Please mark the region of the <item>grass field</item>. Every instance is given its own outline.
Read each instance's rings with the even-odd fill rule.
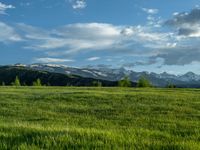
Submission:
[[[133,149],[140,150],[150,149],[154,150],[159,149],[196,150],[200,150],[200,90],[194,89],[146,89],[124,88],[74,88],[42,87],[38,88],[30,87],[0,87],[0,149],[62,149]]]

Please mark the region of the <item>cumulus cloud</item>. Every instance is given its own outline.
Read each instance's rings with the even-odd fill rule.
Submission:
[[[134,33],[134,29],[130,28],[132,27],[126,27],[128,28],[124,28],[121,32],[121,34],[128,36],[132,36]]]
[[[171,34],[171,39],[169,43],[167,42],[165,46],[164,47],[156,48],[154,55],[155,56],[148,57],[153,60],[154,60],[158,58],[162,59],[164,65],[178,65],[182,66],[184,65],[191,64],[194,62],[200,62],[200,38],[199,40],[200,34],[200,10],[199,8],[195,8],[189,12],[185,12],[179,13],[177,12],[173,13],[172,19],[167,20],[164,24],[175,29],[175,32]]]
[[[169,49],[165,49],[158,54],[158,55],[151,57],[152,61],[153,60],[156,58],[162,58],[164,62],[165,65],[182,65],[180,66],[190,64],[194,62],[199,62],[200,58],[200,49],[197,47],[176,47],[178,48]]]
[[[70,62],[74,62],[74,60],[68,59],[52,58],[37,58],[33,61],[41,63],[59,63]]]
[[[25,41],[26,45],[25,48],[37,50],[42,50],[48,57],[78,56],[76,55],[89,53],[91,54],[98,51],[98,53],[109,53],[113,57],[120,55],[121,56],[125,56],[130,55],[134,57],[138,57],[137,56],[149,58],[155,56],[155,58],[159,58],[168,59],[163,56],[164,49],[172,49],[178,46],[174,33],[166,32],[154,31],[151,27],[145,26],[118,26],[110,24],[100,23],[78,23],[76,24],[69,24],[61,27],[48,30],[43,29],[31,26],[24,24],[18,24],[17,28],[20,32],[22,37],[27,40]],[[95,61],[101,58],[97,56],[86,59],[88,61]],[[54,59],[40,59],[41,62],[54,61]],[[143,65],[151,64],[156,61],[149,61]],[[105,61],[109,62],[113,60],[110,59]],[[142,63],[134,63],[138,65]]]
[[[160,58],[163,60],[163,64],[166,65],[177,65],[181,66],[189,64],[191,64],[194,62],[200,62],[200,43],[200,39],[195,37],[191,37],[189,38],[182,38],[177,41],[178,42],[171,45],[171,46],[159,49],[157,49],[157,51],[154,56],[150,57],[152,59]],[[174,35],[175,37],[173,38],[176,38],[176,36]]]
[[[177,41],[175,33],[167,32],[162,32],[153,30],[152,27],[144,26],[118,26],[110,24],[100,23],[85,23],[69,24],[61,27],[48,30],[24,24],[16,24],[15,29],[1,22],[0,26],[2,26],[2,32],[0,32],[0,41],[21,41],[23,38],[23,46],[28,49],[35,50],[39,50],[44,51],[48,58],[38,58],[37,61],[45,63],[62,62],[68,62],[72,60],[60,59],[58,58],[60,57],[72,55],[75,56],[81,53],[91,53],[99,51],[99,52],[112,54],[110,55],[114,56],[123,55],[128,55],[137,56],[155,59],[160,58],[165,59],[164,63],[169,64],[168,57],[174,58],[171,56],[173,53],[173,49],[178,49],[181,41]],[[95,61],[101,58],[97,56],[86,59],[89,61]],[[181,38],[183,47],[188,47],[187,40],[183,41]],[[155,61],[149,61],[143,65],[151,64]],[[182,64],[174,61],[171,62],[178,64]],[[179,60],[179,58],[174,57],[175,60]],[[15,30],[17,30],[20,35],[17,34]],[[181,53],[183,55],[175,55],[178,57],[184,55]],[[134,63],[138,65],[142,63]]]
[[[165,24],[169,26],[175,27],[178,31],[178,33],[180,36],[193,37],[200,37],[200,8],[196,8],[189,12],[175,13],[174,12],[174,17],[171,19],[166,21]]]
[[[123,53],[129,50],[129,53],[136,53],[136,51],[142,53],[146,52],[141,50],[145,49],[149,49],[162,48],[170,45],[172,33],[162,33],[153,31],[149,28],[140,26],[115,26],[111,24],[95,23],[79,23],[77,24],[70,24],[62,27],[49,30],[42,29],[30,26],[23,24],[19,24],[19,29],[23,31],[24,37],[27,41],[31,41],[26,48],[34,49],[39,50],[45,50],[50,51],[56,49],[63,49],[62,53],[69,54],[80,52],[101,50],[103,51],[107,50],[112,51],[117,51]]]
[[[104,60],[108,63],[116,63],[116,61],[123,63],[125,67],[142,66],[152,65],[158,63],[158,60],[162,60],[163,65],[186,65],[195,62],[200,62],[200,10],[199,8],[195,8],[189,12],[183,12],[181,13],[177,12],[173,13],[172,18],[164,22],[165,26],[160,25],[163,23],[161,18],[156,18],[155,14],[157,14],[160,10],[143,8],[143,11],[147,13],[147,24],[143,26],[139,25],[134,26],[120,25],[116,25],[105,23],[84,23],[68,24],[64,26],[47,29],[37,27],[24,24],[12,24],[12,25],[0,22],[0,42],[5,43],[23,41],[22,46],[27,49],[32,50],[41,50],[47,56],[40,58],[36,58],[34,61],[44,63],[58,63],[75,62],[71,59],[63,59],[63,57],[70,58],[75,58],[81,54],[89,54],[84,61],[93,62],[104,58],[98,57],[99,56],[106,55],[110,57]],[[71,0],[74,9],[81,9],[86,7],[86,2],[82,0]],[[5,5],[0,2],[0,14],[5,14],[7,9],[11,9],[15,6],[9,5]],[[137,57],[146,59],[144,61],[133,60]],[[126,56],[130,56],[134,58],[130,60],[125,60]],[[87,58],[87,57],[92,55],[96,57]],[[120,58],[113,59],[116,56],[120,56]],[[166,29],[166,27],[172,27],[170,28]],[[119,61],[121,58],[122,62]]]
[[[7,5],[1,2],[0,3],[0,14],[6,14],[6,10],[16,8],[12,5]]]
[[[142,8],[142,10],[148,14],[156,14],[160,11],[157,9],[152,9],[146,8]]]
[[[141,57],[145,57],[147,61],[141,62],[133,59],[133,61],[124,65],[128,66],[149,65],[156,64],[158,59],[162,59],[165,65],[182,65],[189,64],[195,61],[198,62],[200,59],[200,51],[198,47],[200,47],[200,40],[194,37],[186,38],[177,38],[181,35],[171,32],[168,32],[160,30],[155,30],[158,29],[148,26],[132,26],[116,25],[101,23],[84,23],[70,24],[60,27],[47,30],[40,28],[24,24],[17,24],[16,29],[13,28],[9,26],[4,23],[0,23],[1,29],[5,29],[0,32],[0,41],[19,41],[23,39],[25,46],[23,47],[33,50],[43,50],[47,57],[43,58],[38,58],[37,61],[44,63],[55,63],[72,62],[72,60],[60,59],[60,57],[72,55],[76,56],[80,54],[89,53],[91,54],[95,52],[95,57],[88,58],[87,61],[95,61],[101,59],[96,52],[109,53],[112,57],[119,56],[124,56]],[[16,30],[21,34],[19,36],[16,32]],[[189,35],[192,31],[188,30]],[[181,32],[187,32],[183,31],[179,30]],[[107,60],[111,62],[111,59]]]
[[[85,0],[70,0],[70,1],[72,4],[72,8],[75,9],[83,9],[87,7],[87,4]]]

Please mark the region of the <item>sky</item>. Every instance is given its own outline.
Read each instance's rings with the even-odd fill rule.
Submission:
[[[0,0],[0,65],[14,64],[18,63],[27,64],[40,63],[59,64],[76,67],[97,66],[115,68],[123,67],[135,71],[144,71],[160,73],[165,72],[176,74],[183,74],[190,71],[200,74],[200,0],[175,0],[171,1],[165,0],[33,0]]]

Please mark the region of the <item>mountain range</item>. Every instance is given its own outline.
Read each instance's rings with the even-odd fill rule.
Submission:
[[[44,71],[52,73],[57,73],[65,75],[71,75],[78,76],[84,78],[88,78],[92,79],[99,80],[114,82],[121,80],[124,76],[128,76],[133,83],[135,83],[142,77],[144,77],[148,79],[152,84],[153,85],[159,87],[165,87],[169,84],[173,84],[177,86],[177,87],[194,88],[199,88],[200,86],[200,75],[198,75],[192,72],[189,72],[185,74],[181,75],[175,75],[165,72],[158,74],[159,73],[140,72],[136,72],[132,70],[128,70],[124,68],[121,68],[115,69],[103,66],[99,67],[85,67],[81,68],[75,67],[71,67],[63,65],[42,64],[35,64],[27,65],[19,64],[11,65],[12,66],[19,67],[23,67],[27,69],[40,71]]]
[[[98,86],[96,85],[100,82],[102,85],[103,86],[109,87],[110,86],[117,86],[118,84],[118,82],[116,81],[112,81],[97,79],[86,77],[82,77],[77,75],[73,75],[58,73],[51,71],[39,70],[33,69],[27,66],[11,65],[13,66],[1,66],[0,69],[0,84],[5,85],[12,85],[12,84],[15,80],[17,76],[20,80],[21,85],[27,86],[31,86],[37,79],[40,79],[42,83],[42,85],[53,86]],[[136,83],[132,83],[132,86],[136,86]]]

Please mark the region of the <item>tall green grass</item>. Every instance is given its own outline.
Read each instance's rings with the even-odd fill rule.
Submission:
[[[155,89],[117,88],[79,88],[73,87],[69,88],[51,87],[0,87],[0,149],[75,149],[131,149],[142,150],[149,149],[156,150],[158,149],[169,150],[173,149],[178,150],[200,150],[200,90],[194,89]]]

